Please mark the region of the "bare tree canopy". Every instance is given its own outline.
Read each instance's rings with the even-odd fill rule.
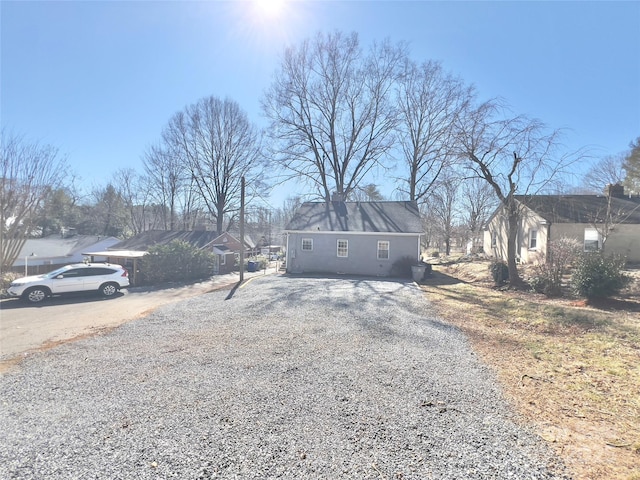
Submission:
[[[625,159],[624,154],[605,156],[598,161],[588,170],[583,179],[583,186],[590,194],[603,194],[607,185],[613,185],[624,182],[625,176],[625,171],[623,166]]]
[[[457,213],[456,210],[456,202],[458,199],[458,192],[461,185],[461,178],[452,172],[448,172],[439,180],[437,188],[429,195],[427,204],[436,220],[436,227],[439,231],[440,236],[445,244],[445,254],[450,256],[451,250],[451,245]]]
[[[494,101],[488,101],[460,116],[458,124],[459,134],[458,143],[460,156],[468,161],[467,166],[473,175],[487,182],[506,211],[508,229],[507,256],[510,283],[517,287],[522,283],[516,265],[518,223],[520,216],[520,206],[513,196],[518,195],[532,195],[553,187],[555,182],[569,178],[568,167],[579,158],[575,155],[557,155],[560,131],[550,130],[540,121],[523,116],[509,116],[505,108]]]
[[[322,197],[328,200],[334,191],[346,197],[393,146],[394,132],[397,122],[397,110],[392,101],[392,91],[399,67],[406,54],[403,45],[394,46],[387,42],[373,45],[367,53],[363,52],[356,33],[347,35],[338,32],[328,35],[319,34],[313,39],[286,50],[281,66],[263,100],[263,111],[271,121],[271,135],[275,149],[275,156],[282,167],[294,177],[308,181]]]
[[[240,192],[241,178],[245,177],[248,184],[258,190],[261,186],[260,178],[262,171],[261,140],[259,132],[249,121],[246,113],[242,111],[237,103],[229,99],[221,100],[213,96],[204,98],[174,115],[163,133],[163,140],[167,148],[166,155],[174,161],[178,160],[188,167],[189,177],[212,218],[215,220],[218,233],[223,233],[225,219],[231,223],[237,215],[240,204]]]
[[[401,191],[408,194],[410,201],[419,201],[427,195],[445,168],[449,167],[456,159],[455,144],[455,129],[457,118],[472,98],[473,89],[465,86],[460,79],[444,72],[440,63],[430,61],[419,65],[411,61],[406,61],[401,74],[398,89],[398,101],[400,112],[400,142],[409,176],[401,180],[405,187],[401,187]]]
[[[481,245],[482,239],[482,232],[486,222],[495,210],[498,204],[494,191],[488,183],[483,179],[477,177],[473,177],[464,180],[460,196],[460,208],[463,213],[462,218],[468,230],[469,235],[474,242]]]
[[[27,238],[32,232],[38,211],[51,191],[62,187],[67,175],[67,168],[65,160],[61,158],[57,149],[52,146],[29,142],[23,138],[9,133],[3,129],[1,133],[0,152],[0,271],[5,271],[13,265]]]
[[[178,200],[188,177],[189,170],[186,163],[171,146],[174,138],[164,138],[164,144],[149,147],[144,155],[143,160],[145,172],[148,178],[150,195],[155,202],[163,207],[161,213],[164,230],[174,230],[176,226]],[[163,135],[168,135],[166,130]]]

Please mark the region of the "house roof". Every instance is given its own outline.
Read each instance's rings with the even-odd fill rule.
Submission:
[[[212,250],[214,254],[221,255],[229,255],[234,254],[233,250],[229,249],[227,246],[223,245],[213,245]]]
[[[604,223],[607,213],[609,197],[601,195],[534,195],[532,196],[515,196],[515,198],[546,220],[552,223]],[[616,222],[626,224],[640,224],[640,197],[611,197],[610,211]]]
[[[211,245],[215,247],[216,246],[224,245],[228,246],[236,252],[239,252],[241,249],[241,244],[238,239],[240,235],[235,236],[229,232],[225,232],[213,239],[207,246]],[[249,250],[255,247],[255,244],[252,244],[245,234],[244,240],[245,250]]]
[[[391,201],[387,202],[304,202],[284,229],[290,231],[356,232],[420,233],[423,231],[418,207],[414,202],[404,201]]]
[[[151,247],[155,245],[163,245],[175,240],[184,241],[198,248],[202,248],[218,236],[217,232],[211,231],[176,231],[154,230],[150,230],[141,233],[119,243],[110,248],[114,250],[126,250],[147,251]]]
[[[106,249],[119,242],[120,240],[114,237],[109,237],[90,235],[76,235],[65,237],[58,234],[55,234],[42,238],[27,239],[18,256],[14,265],[24,265],[24,257],[30,257],[29,263],[41,263],[45,261],[65,262],[70,261],[80,261],[82,258],[82,252],[87,249]]]

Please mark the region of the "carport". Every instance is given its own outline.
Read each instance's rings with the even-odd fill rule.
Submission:
[[[142,257],[148,253],[147,251],[125,250],[115,250],[111,251],[87,252],[82,254],[90,257],[92,262],[94,261],[94,257],[107,257],[107,262],[121,265],[127,269],[131,286],[139,285],[142,281],[142,275],[139,264]]]

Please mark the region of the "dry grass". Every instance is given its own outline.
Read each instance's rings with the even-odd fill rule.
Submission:
[[[533,424],[540,436],[556,449],[577,479],[640,479],[640,288],[637,281],[624,297],[597,308],[569,300],[550,300],[543,296],[521,292],[500,291],[493,288],[490,281],[487,262],[479,262],[434,266],[434,276],[422,286],[441,316],[465,331],[479,355],[494,369],[507,395],[528,423]]]

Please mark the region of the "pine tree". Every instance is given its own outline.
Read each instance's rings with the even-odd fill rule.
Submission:
[[[630,150],[624,161],[623,167],[626,173],[624,184],[628,192],[636,195],[640,194],[640,136],[636,140],[631,142],[629,146]]]

